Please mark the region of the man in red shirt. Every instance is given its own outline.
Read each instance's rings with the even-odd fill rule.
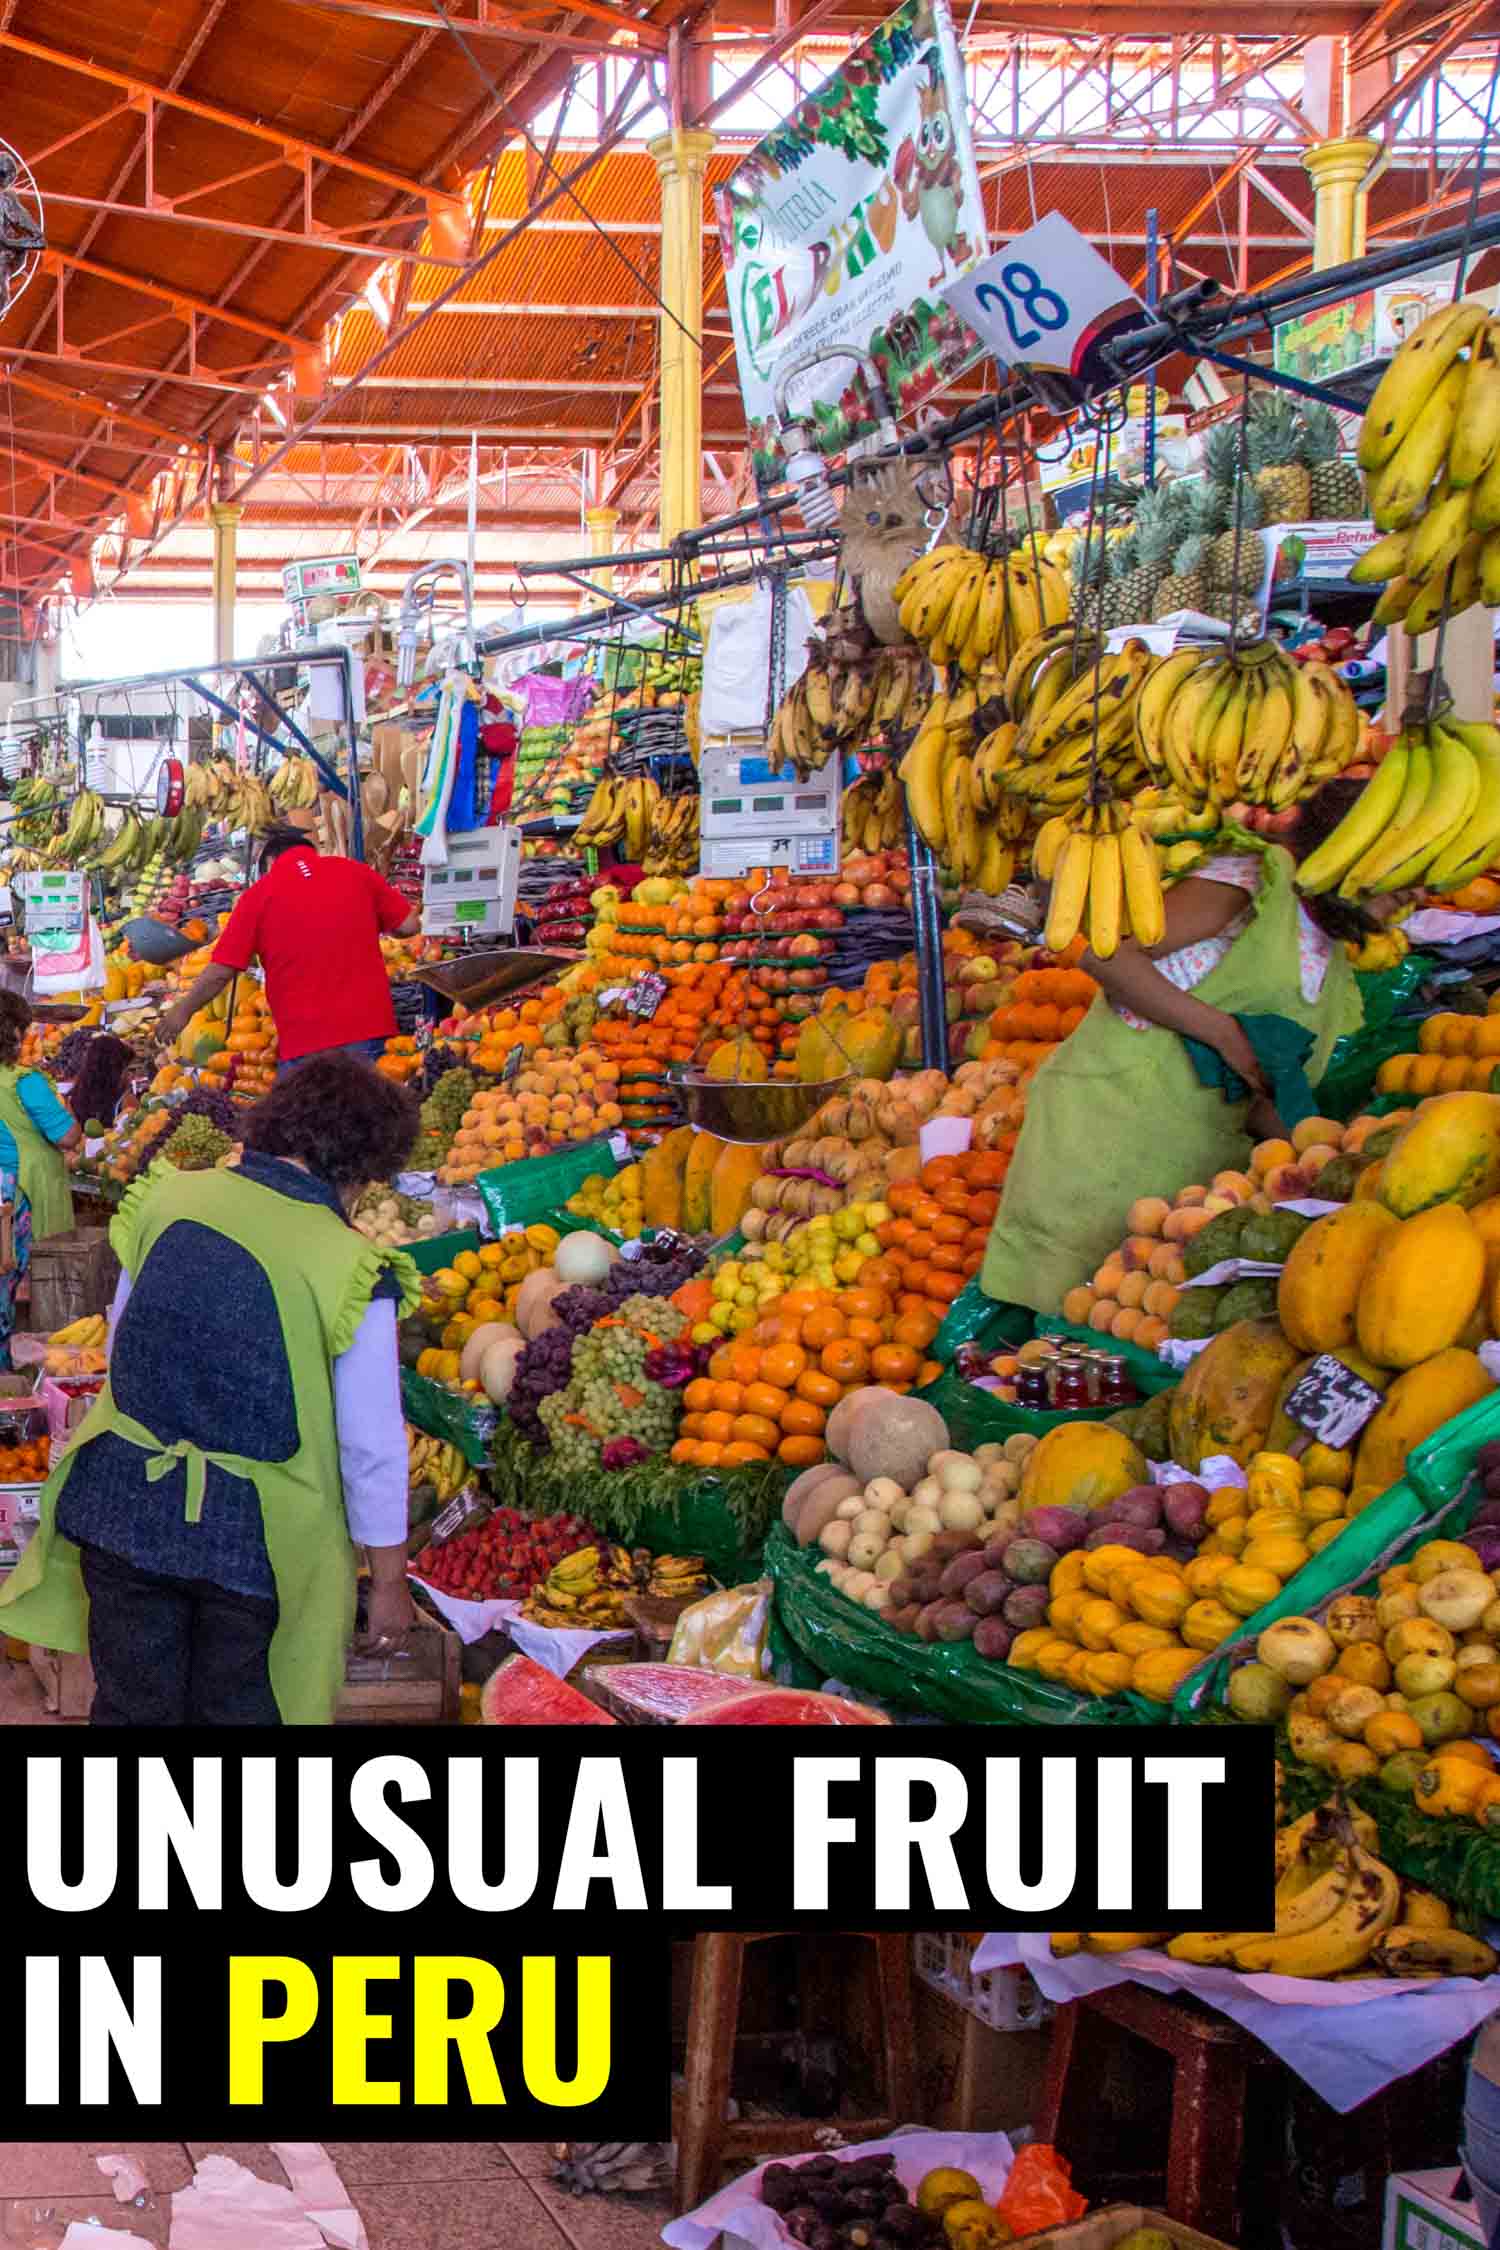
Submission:
[[[332,1051],[345,1051],[371,1062],[397,1027],[380,941],[382,935],[410,935],[419,928],[419,918],[406,899],[363,862],[319,856],[314,844],[298,829],[274,831],[262,848],[260,878],[237,903],[216,945],[212,961],[187,992],[162,1018],[163,1035],[175,1039],[193,1015],[258,958],[264,971],[268,1004],[277,1028],[281,1067],[285,1069]]]

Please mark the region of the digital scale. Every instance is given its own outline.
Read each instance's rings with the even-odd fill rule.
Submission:
[[[521,833],[518,827],[502,825],[448,836],[448,865],[423,869],[422,931],[426,937],[465,933],[488,936],[511,934],[514,928],[521,854]]]
[[[836,875],[839,865],[842,756],[836,750],[822,769],[803,782],[789,769],[773,771],[762,736],[702,743],[699,771],[700,807],[700,874],[731,879],[760,866],[786,867],[794,874]]]

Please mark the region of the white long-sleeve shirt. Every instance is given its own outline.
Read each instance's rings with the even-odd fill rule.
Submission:
[[[408,1460],[401,1392],[395,1304],[386,1297],[371,1300],[350,1348],[333,1362],[335,1418],[346,1513],[351,1540],[369,1548],[404,1544],[408,1534]],[[110,1345],[130,1293],[130,1276],[122,1271],[110,1315]]]

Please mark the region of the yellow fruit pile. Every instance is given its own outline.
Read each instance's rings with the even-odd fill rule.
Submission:
[[[587,1141],[622,1122],[623,1112],[618,1102],[619,1066],[595,1047],[584,1047],[576,1051],[536,1049],[515,1076],[502,1085],[477,1091],[461,1122],[446,1163],[437,1176],[449,1185],[470,1183],[482,1171],[543,1152],[567,1141]]]
[[[575,1216],[592,1220],[627,1240],[638,1239],[645,1223],[642,1170],[638,1163],[632,1163],[608,1179],[603,1174],[590,1174],[567,1203],[565,1208]]]
[[[1487,1014],[1441,1013],[1427,1018],[1419,1030],[1419,1052],[1389,1057],[1377,1074],[1378,1091],[1422,1096],[1464,1090],[1489,1091],[1493,1074],[1500,1065],[1500,995],[1496,995]]]
[[[459,1387],[462,1349],[480,1324],[513,1320],[522,1283],[530,1274],[550,1265],[561,1236],[552,1227],[538,1224],[483,1245],[480,1250],[460,1252],[451,1267],[442,1268],[426,1278],[420,1314],[438,1333],[437,1344],[422,1351],[416,1362],[416,1373],[432,1380]],[[481,1388],[476,1380],[461,1385],[472,1392]]]
[[[1009,1664],[1093,1696],[1104,1697],[1132,1690],[1155,1702],[1168,1703],[1185,1675],[1276,1597],[1305,1562],[1346,1528],[1345,1493],[1333,1484],[1305,1484],[1302,1466],[1288,1455],[1262,1453],[1251,1462],[1248,1487],[1227,1487],[1211,1496],[1205,1517],[1211,1529],[1192,1560],[1187,1563],[1113,1544],[1063,1554],[1050,1572],[1047,1623],[1020,1633],[1009,1651]],[[1316,1472],[1326,1473],[1348,1459],[1315,1447],[1309,1457]]]

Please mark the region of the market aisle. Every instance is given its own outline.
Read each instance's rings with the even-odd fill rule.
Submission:
[[[613,2197],[579,2200],[555,2192],[549,2184],[550,2154],[546,2147],[424,2142],[330,2143],[324,2145],[363,2221],[370,2250],[492,2250],[502,2242],[511,2250],[652,2250],[670,2213],[665,2202]],[[226,2154],[267,2180],[285,2185],[285,2175],[270,2148],[262,2144],[134,2143],[103,2140],[86,2143],[0,2143],[0,2211],[8,2218],[13,2202],[47,2205],[63,2221],[93,2221],[164,2247],[169,2239],[171,2194],[191,2183],[194,2162],[210,2154]],[[115,2204],[94,2159],[103,2154],[126,2154],[139,2160],[157,2204],[147,2213]]]

